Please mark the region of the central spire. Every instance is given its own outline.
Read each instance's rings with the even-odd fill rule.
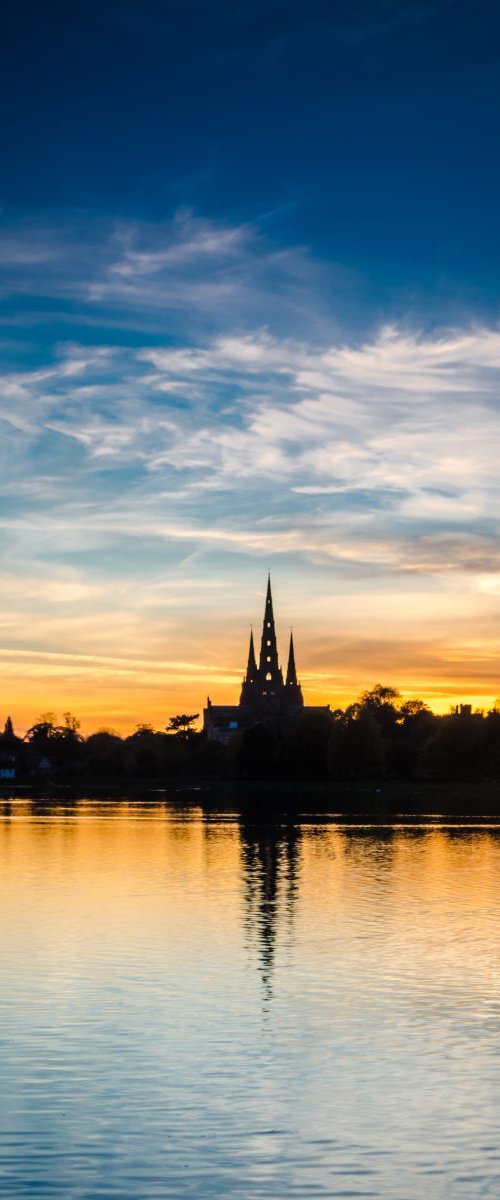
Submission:
[[[279,665],[277,643],[274,618],[270,574],[268,581],[260,652],[259,669],[260,682],[263,694],[270,697],[277,697],[283,688],[283,679],[281,670]]]

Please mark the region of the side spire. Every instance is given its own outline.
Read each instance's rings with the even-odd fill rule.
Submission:
[[[295,661],[293,637],[293,633],[291,631],[290,638],[289,651],[286,681],[286,685],[297,685],[297,678]]]
[[[246,678],[244,682],[251,683],[256,683],[258,673],[254,647],[253,630],[251,630]]]
[[[288,701],[295,706],[303,707],[303,699],[301,687],[297,678],[294,649],[293,636],[291,632],[290,638],[288,662],[286,678],[286,692]]]
[[[253,631],[251,631],[250,638],[248,658],[246,674],[243,680],[242,688],[240,698],[240,705],[247,706],[255,703],[256,692],[259,681],[259,674],[255,655],[253,635]]]

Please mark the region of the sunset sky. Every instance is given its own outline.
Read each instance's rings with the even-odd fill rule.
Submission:
[[[251,623],[260,628],[267,574],[271,570],[282,658],[291,624],[306,702],[343,704],[379,680],[426,699],[440,712],[460,700],[488,706],[500,695],[499,387],[500,383],[498,161],[500,18],[495,4],[478,0],[376,0],[295,4],[272,0],[119,0],[8,5],[0,72],[3,114],[0,255],[1,354],[0,611],[1,712],[22,731],[44,710],[76,712],[86,730],[106,726],[125,731],[146,720],[161,728],[172,713],[237,700]]]

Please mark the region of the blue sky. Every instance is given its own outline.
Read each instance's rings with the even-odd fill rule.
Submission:
[[[87,723],[133,724],[133,716],[157,721],[191,697],[229,699],[238,685],[249,622],[259,620],[266,570],[272,568],[283,627],[297,626],[299,663],[310,699],[341,701],[382,676],[443,706],[456,697],[488,703],[500,692],[496,671],[500,627],[497,464],[500,355],[499,311],[498,159],[500,17],[493,3],[140,3],[16,4],[7,10],[1,79],[4,120],[0,200],[1,429],[2,668],[17,720],[24,721],[41,708],[74,707]]]

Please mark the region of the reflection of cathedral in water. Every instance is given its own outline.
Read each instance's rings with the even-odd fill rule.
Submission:
[[[242,818],[240,822],[240,831],[245,907],[245,924],[249,948],[256,949],[266,1000],[272,996],[272,976],[279,939],[289,939],[293,921],[294,909],[298,890],[300,863],[299,858],[301,829],[291,823],[264,824]]]

